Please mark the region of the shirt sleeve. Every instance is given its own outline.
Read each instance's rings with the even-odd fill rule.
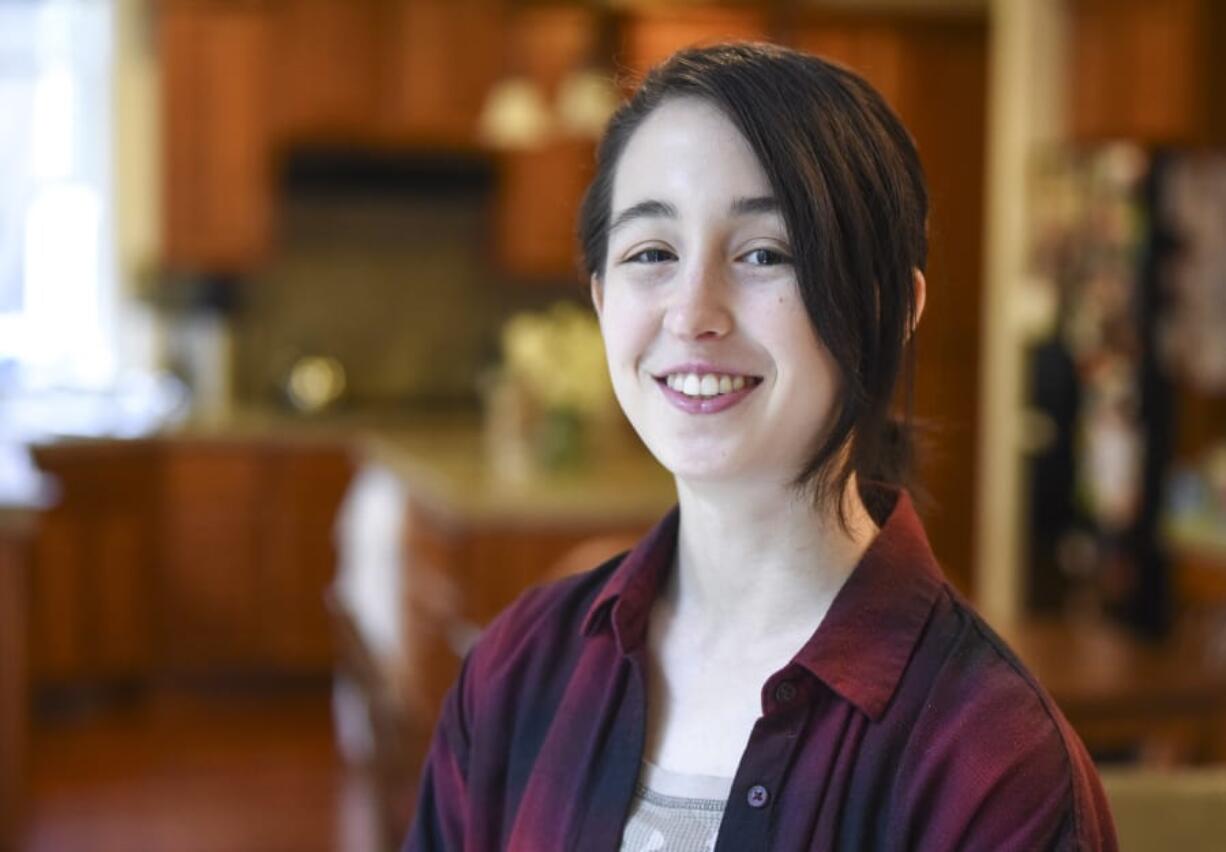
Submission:
[[[464,694],[469,661],[466,657],[457,681],[447,693],[440,718],[434,732],[418,787],[418,798],[414,818],[403,848],[403,852],[459,852],[464,849],[465,831],[468,815],[468,780],[469,728],[464,709]]]

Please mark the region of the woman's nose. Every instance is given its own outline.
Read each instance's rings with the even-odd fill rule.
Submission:
[[[669,332],[682,339],[701,339],[722,337],[732,331],[733,319],[727,300],[726,284],[716,263],[695,262],[676,283],[674,297],[670,302],[665,320],[665,327]]]

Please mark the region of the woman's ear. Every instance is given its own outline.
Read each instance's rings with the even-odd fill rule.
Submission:
[[[598,275],[593,273],[590,279],[591,299],[597,316],[600,317],[603,309],[603,283]]]
[[[922,316],[925,307],[926,299],[926,280],[923,272],[916,268],[914,272],[915,311],[910,332],[914,333]]]

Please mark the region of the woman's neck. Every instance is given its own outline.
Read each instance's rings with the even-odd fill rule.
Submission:
[[[747,488],[743,482],[734,489],[723,489],[704,483],[677,482],[681,514],[676,566],[663,599],[672,617],[716,641],[768,636],[807,635],[822,617],[878,531],[860,499],[854,476],[842,496],[847,523],[844,529],[833,506],[823,512],[788,486],[768,485]]]

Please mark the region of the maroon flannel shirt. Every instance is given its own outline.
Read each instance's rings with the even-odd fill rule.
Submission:
[[[759,850],[980,850],[1117,849],[1114,828],[1099,779],[1082,743],[1036,680],[943,577],[905,492],[810,640],[762,686],[762,709],[740,762],[719,831],[716,852]],[[618,850],[642,757],[646,715],[646,630],[649,610],[673,562],[679,515],[676,509],[629,553],[590,572],[529,590],[485,630],[445,703],[422,777],[417,812],[404,849],[535,852]]]

